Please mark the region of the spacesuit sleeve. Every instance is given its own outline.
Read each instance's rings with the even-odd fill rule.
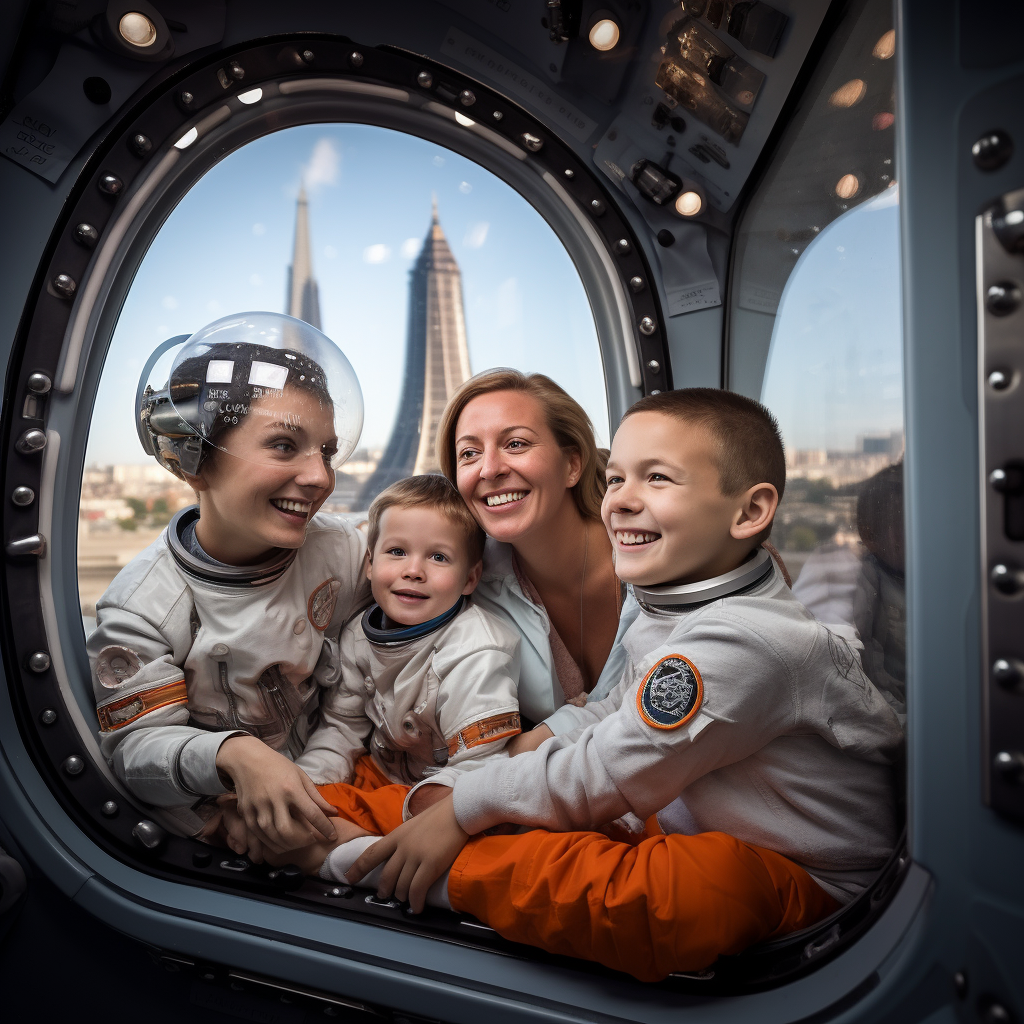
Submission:
[[[363,677],[355,658],[352,631],[347,627],[342,633],[335,675],[337,679],[324,694],[321,701],[321,720],[310,736],[302,753],[295,762],[317,784],[349,782],[353,776],[355,763],[359,757],[367,752],[366,743],[373,724],[365,713],[365,694],[362,687]]]
[[[749,756],[781,731],[793,716],[788,668],[759,637],[750,634],[738,640],[734,623],[712,623],[687,635],[685,648],[662,647],[643,658],[618,708],[585,729],[574,743],[564,735],[548,739],[535,751],[482,766],[476,771],[460,775],[454,786],[455,813],[461,827],[472,835],[504,822],[541,826],[553,831],[593,829],[631,812],[642,821],[675,799],[691,783],[711,771]],[[668,686],[688,673],[683,699],[667,699],[657,685]]]
[[[169,807],[194,804],[198,798],[226,791],[215,767],[219,745],[236,732],[210,732],[189,725],[188,697],[182,665],[187,657],[191,634],[175,639],[173,628],[166,631],[139,614],[101,601],[97,611],[97,627],[88,640],[101,750],[118,777],[139,799],[157,806]],[[188,610],[178,609],[187,624]],[[180,600],[191,600],[186,591]]]

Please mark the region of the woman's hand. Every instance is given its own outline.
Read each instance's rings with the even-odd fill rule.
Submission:
[[[449,869],[470,837],[459,825],[454,812],[452,795],[450,791],[445,797],[399,827],[364,852],[345,875],[353,885],[376,866],[386,861],[378,888],[379,898],[387,899],[393,895],[400,900],[407,901],[414,913],[422,913],[427,892],[431,885]]]
[[[541,723],[533,729],[525,733],[521,733],[508,742],[505,749],[510,757],[529,751],[535,750],[546,740],[554,736],[552,729]]]
[[[335,810],[317,791],[309,777],[286,757],[253,736],[231,736],[220,745],[216,760],[217,768],[231,779],[237,798],[237,810],[250,834],[248,841],[254,839],[262,846],[261,857],[268,853],[279,854],[325,840],[334,843],[337,835],[328,817]]]

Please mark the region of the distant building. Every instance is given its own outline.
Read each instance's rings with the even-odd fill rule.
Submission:
[[[434,445],[439,420],[450,396],[471,374],[466,333],[460,271],[440,226],[435,201],[430,229],[411,273],[404,379],[398,410],[390,438],[380,462],[360,493],[358,504],[365,509],[379,492],[392,483],[408,475],[435,472],[440,468]]]
[[[289,315],[304,321],[317,329],[321,330],[321,321],[317,283],[313,275],[307,196],[303,185],[300,190],[297,202],[293,258],[288,270],[285,311]]]

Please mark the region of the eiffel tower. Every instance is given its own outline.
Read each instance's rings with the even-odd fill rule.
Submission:
[[[439,223],[436,199],[433,204],[431,226],[411,273],[404,379],[398,410],[390,438],[380,462],[361,492],[358,507],[365,508],[379,492],[392,483],[409,475],[439,472],[439,462],[435,449],[435,436],[440,418],[450,396],[471,374],[466,333],[460,271]]]
[[[313,273],[307,199],[304,184],[300,188],[297,204],[293,256],[292,262],[289,267],[285,306],[287,315],[303,320],[320,331],[321,322],[317,283]]]

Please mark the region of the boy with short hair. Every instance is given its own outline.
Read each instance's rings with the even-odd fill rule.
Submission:
[[[376,830],[389,830],[401,823],[408,789],[445,768],[467,770],[503,752],[506,743],[521,732],[517,693],[519,670],[519,637],[496,616],[469,601],[481,575],[484,535],[454,486],[442,475],[408,477],[387,488],[373,501],[368,514],[368,577],[374,602],[365,613],[346,624],[340,639],[341,676],[322,706],[322,719],[297,761],[343,818],[358,824],[371,822],[362,811],[367,790],[375,790]],[[353,834],[343,821],[334,822],[340,834]]]
[[[619,686],[602,702],[558,709],[560,736],[538,727],[538,749],[456,778],[453,792],[373,845],[363,838],[334,849],[326,863],[335,878],[378,883],[381,895],[397,895],[419,910],[433,882],[431,900],[473,914],[505,936],[555,952],[596,960],[646,981],[705,966],[756,942],[808,926],[860,893],[891,854],[897,832],[891,765],[903,740],[899,723],[847,645],[814,620],[792,595],[760,543],[768,536],[785,480],[782,444],[775,421],[763,407],[739,395],[711,389],[688,389],[644,398],[629,410],[613,440],[603,510],[620,578],[632,584],[643,612],[624,636],[628,662]],[[471,838],[504,821],[541,827],[524,835]],[[617,838],[579,830],[610,826]]]

